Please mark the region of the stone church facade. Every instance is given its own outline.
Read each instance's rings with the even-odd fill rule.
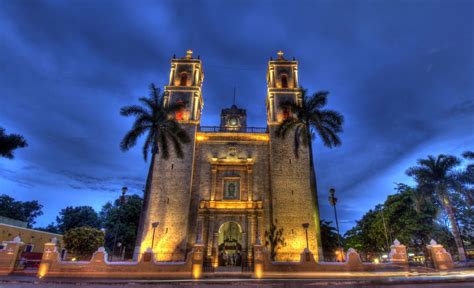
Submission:
[[[192,57],[192,52],[188,51],[185,57],[172,59],[169,83],[165,88],[165,105],[181,101],[186,107],[174,116],[187,131],[192,139],[190,144],[183,144],[184,158],[177,158],[171,150],[171,158],[166,160],[156,157],[150,191],[144,215],[142,231],[138,237],[140,245],[135,251],[142,253],[151,248],[159,261],[182,261],[196,243],[204,244],[205,261],[213,266],[251,264],[253,257],[253,245],[258,242],[265,245],[265,231],[269,230],[272,222],[279,228],[283,228],[285,243],[277,252],[277,261],[298,261],[301,253],[307,247],[318,258],[317,232],[319,234],[318,208],[310,188],[309,153],[303,147],[298,158],[294,156],[293,140],[291,134],[284,139],[276,137],[275,132],[278,125],[289,114],[279,106],[284,101],[301,102],[302,93],[298,81],[298,63],[294,60],[286,60],[280,51],[276,60],[270,60],[268,64],[266,105],[268,126],[261,128],[248,127],[246,111],[235,106],[222,110],[220,126],[210,127],[200,126],[201,112],[204,104],[202,90],[204,75],[201,60]],[[310,223],[307,232],[302,223]]]

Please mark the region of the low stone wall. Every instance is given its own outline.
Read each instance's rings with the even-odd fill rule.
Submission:
[[[15,264],[17,260],[19,251],[20,251],[20,247],[24,244],[19,237],[14,237],[16,238],[12,241],[7,241],[2,243],[7,246],[0,250],[0,275],[8,275],[12,273],[15,267]]]
[[[259,278],[266,277],[273,273],[291,273],[314,272],[352,272],[375,271],[385,271],[389,270],[398,271],[402,271],[408,269],[408,263],[394,263],[394,262],[374,264],[375,263],[363,263],[359,255],[355,250],[351,249],[348,251],[345,262],[316,262],[312,253],[306,249],[301,253],[299,262],[277,262],[271,261],[268,252],[261,246],[257,245],[254,247],[255,251],[255,277]]]
[[[138,262],[109,262],[107,253],[103,247],[99,248],[93,255],[90,261],[62,261],[56,247],[55,243],[46,243],[44,252],[38,272],[38,277],[75,277],[98,278],[156,278],[160,279],[173,278],[200,278],[202,271],[203,248],[202,245],[196,245],[193,250],[188,255],[186,262],[155,262],[152,251],[147,251]]]
[[[55,241],[46,244],[40,266],[38,270],[38,277],[74,277],[97,278],[151,278],[160,279],[183,278],[201,278],[203,265],[203,244],[196,244],[193,249],[187,256],[187,260],[183,262],[156,262],[151,249],[144,253],[138,262],[109,262],[107,253],[103,247],[99,248],[93,255],[90,261],[61,261]],[[408,260],[405,246],[395,241],[391,248],[389,263],[364,263],[357,252],[351,248],[347,253],[345,262],[316,262],[313,254],[306,248],[300,255],[300,260],[296,262],[277,262],[271,261],[269,254],[262,245],[254,245],[254,278],[267,278],[282,277],[290,274],[294,277],[308,277],[317,272],[333,272],[339,275],[349,274],[353,272],[365,272],[406,271],[408,267]],[[22,244],[19,238],[8,243],[7,249],[0,250],[0,275],[7,275],[13,271],[19,248]],[[441,270],[453,268],[452,259],[442,246],[433,241],[429,247],[431,253],[437,269]]]

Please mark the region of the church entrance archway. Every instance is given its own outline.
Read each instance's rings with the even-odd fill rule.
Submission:
[[[235,222],[230,221],[222,224],[219,229],[218,246],[218,267],[238,267],[242,266],[242,229],[240,225]]]

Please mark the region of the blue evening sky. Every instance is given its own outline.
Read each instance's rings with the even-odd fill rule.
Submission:
[[[328,189],[333,186],[337,189],[342,230],[347,230],[368,210],[392,193],[396,182],[412,183],[403,172],[418,159],[430,154],[448,153],[457,155],[474,147],[474,56],[474,2],[454,0],[380,1],[278,1],[89,1],[1,1],[0,5],[0,125],[10,133],[21,133],[27,140],[30,147],[16,151],[14,160],[0,159],[0,192],[21,200],[40,200],[45,214],[37,219],[37,226],[44,226],[53,221],[60,210],[68,205],[90,205],[99,210],[103,204],[117,197],[123,185],[128,186],[131,193],[140,193],[145,181],[147,166],[138,147],[127,153],[120,152],[119,142],[133,121],[119,116],[119,107],[136,103],[137,98],[146,94],[150,81],[162,87],[167,81],[170,58],[175,54],[182,56],[189,47],[202,58],[205,75],[203,125],[218,125],[219,110],[232,104],[233,86],[237,87],[237,104],[247,109],[249,126],[265,126],[266,64],[281,48],[289,58],[296,57],[300,62],[300,83],[311,92],[322,90],[330,90],[329,108],[339,110],[346,118],[341,148],[327,149],[316,139],[315,151],[322,217],[332,221],[333,215],[327,200]]]

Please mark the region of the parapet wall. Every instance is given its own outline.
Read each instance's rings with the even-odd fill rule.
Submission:
[[[271,278],[276,275],[280,274],[318,272],[355,272],[378,271],[405,271],[408,267],[408,262],[393,261],[386,263],[363,263],[359,255],[355,250],[351,249],[347,252],[346,261],[344,262],[316,262],[314,256],[310,251],[305,249],[300,255],[300,261],[296,262],[277,262],[271,261],[269,254],[261,245],[254,245],[255,253],[255,277],[260,278]]]
[[[94,253],[90,261],[62,261],[54,243],[49,243],[45,245],[45,249],[41,263],[38,272],[38,277],[76,277],[99,278],[159,278],[163,279],[170,278],[199,278],[201,273],[202,261],[202,246],[197,246],[189,253],[186,261],[180,262],[156,262],[153,253],[148,250],[138,262],[109,262],[107,253],[103,247]]]

